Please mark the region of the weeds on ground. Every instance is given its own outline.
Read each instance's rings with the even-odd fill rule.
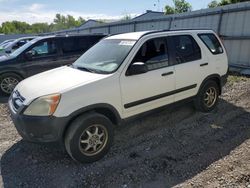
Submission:
[[[238,83],[244,81],[242,82],[246,82],[248,79],[248,78],[242,75],[232,72],[233,73],[229,73],[229,75],[227,79],[227,82],[229,86],[231,86],[235,83]]]

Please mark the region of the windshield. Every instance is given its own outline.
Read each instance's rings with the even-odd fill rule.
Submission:
[[[121,40],[107,39],[101,41],[91,48],[80,57],[73,65],[74,67],[92,72],[102,73],[106,74],[111,73],[118,69],[118,68],[122,63],[125,58],[134,45],[136,41],[132,40]]]
[[[20,54],[34,43],[38,40],[34,39],[30,41],[25,44],[10,54],[10,56],[16,57],[17,56]]]

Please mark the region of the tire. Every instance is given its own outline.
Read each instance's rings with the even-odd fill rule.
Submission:
[[[14,89],[15,87],[22,79],[20,76],[14,73],[6,73],[0,76],[0,90],[1,94],[8,96],[9,96]]]
[[[196,97],[195,101],[195,105],[196,109],[202,112],[209,112],[213,110],[216,106],[218,102],[219,91],[219,87],[217,83],[215,81],[209,80],[203,85]],[[210,93],[211,95],[210,97],[208,97],[208,93]],[[214,97],[211,96],[214,91]]]
[[[97,113],[88,113],[77,118],[72,122],[70,126],[66,132],[64,140],[65,146],[67,152],[71,157],[73,159],[78,162],[83,163],[90,163],[99,160],[104,157],[109,150],[113,141],[114,134],[113,125],[111,121],[105,116]],[[96,132],[96,127],[98,127],[97,135]]]

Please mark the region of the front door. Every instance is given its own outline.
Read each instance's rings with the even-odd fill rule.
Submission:
[[[29,76],[42,72],[61,66],[60,60],[58,57],[58,51],[57,44],[55,39],[48,39],[39,42],[33,46],[26,52],[25,56],[25,61],[22,66],[24,70],[27,74],[27,76]]]
[[[131,64],[135,62],[142,62],[146,64],[148,72],[141,74],[135,75],[131,75],[127,76],[125,72],[121,75],[120,80],[121,89],[122,97],[122,103],[124,111],[124,116],[125,118],[133,115],[153,109],[173,102],[175,97],[171,94],[174,89],[175,91],[175,74],[174,67],[170,63],[167,42],[167,38],[165,37],[158,38],[150,39],[144,43],[138,51],[133,60]]]

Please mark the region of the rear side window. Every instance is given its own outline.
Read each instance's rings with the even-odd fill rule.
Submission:
[[[197,60],[201,59],[201,49],[191,35],[179,35],[177,36],[171,36],[173,42],[173,46],[175,55],[176,63],[179,64]]]
[[[79,38],[79,46],[85,51],[87,50],[95,44],[102,38],[104,37],[102,36],[85,36],[87,37],[83,37]]]
[[[80,54],[86,51],[87,50],[101,39],[103,37],[95,36],[86,36],[82,37],[74,37],[64,38],[62,41],[62,50],[64,54]]]
[[[81,46],[80,48],[79,43],[77,39],[78,38],[74,38],[70,37],[71,38],[64,38],[62,41],[62,50],[64,54],[68,54],[81,52]]]
[[[223,53],[223,49],[220,43],[215,35],[211,33],[208,33],[204,34],[200,34],[198,35],[203,42],[205,44],[212,54],[219,54]]]

